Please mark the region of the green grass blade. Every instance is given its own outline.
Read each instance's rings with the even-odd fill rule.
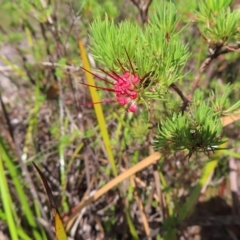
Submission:
[[[139,238],[136,230],[130,215],[129,209],[126,208],[125,210],[125,214],[129,228],[130,232],[132,236],[133,240],[139,240]]]
[[[12,207],[14,206],[11,199],[10,192],[8,187],[7,180],[5,176],[3,164],[4,159],[2,145],[0,145],[0,189],[1,197],[3,205],[4,211],[5,211],[6,219],[11,237],[12,240],[18,240],[17,227],[14,220],[13,214],[12,210],[13,211]]]
[[[17,230],[18,236],[19,236],[21,240],[32,240],[32,238],[27,235],[22,228],[18,227]]]
[[[229,150],[225,150],[223,151],[224,153],[225,154],[229,156],[231,156],[235,158],[240,159],[240,154],[237,153]]]
[[[108,131],[106,126],[105,117],[104,117],[101,104],[94,104],[94,108],[97,118],[100,129],[101,134],[103,139],[106,150],[107,151],[110,163],[114,176],[117,176],[117,168],[115,163],[110,141]],[[80,39],[79,41],[79,47],[83,64],[83,66],[86,70],[90,71],[90,67],[88,59],[86,53],[85,49]],[[93,104],[95,102],[100,102],[100,98],[97,91],[93,87],[89,87],[92,100]],[[92,75],[88,72],[85,71],[86,77],[89,85],[95,86],[95,82]]]
[[[15,166],[11,160],[11,159],[4,145],[2,138],[0,136],[0,150],[2,158],[12,179],[13,183],[13,184],[18,195],[19,200],[21,205],[22,211],[23,211],[25,215],[29,225],[30,225],[33,232],[33,235],[36,240],[41,240],[42,238],[40,235],[35,229],[37,229],[37,224],[36,224],[34,216],[30,208],[27,197],[20,182],[20,180],[18,177],[19,174],[15,167]]]
[[[172,200],[170,195],[169,192],[165,192],[166,199],[168,210],[169,215],[170,217],[173,216],[173,213]],[[159,175],[163,189],[166,188],[167,188],[167,184],[163,174],[162,173],[161,171],[159,174]]]

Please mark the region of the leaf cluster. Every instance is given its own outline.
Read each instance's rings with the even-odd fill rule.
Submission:
[[[155,150],[160,150],[161,148],[165,148],[176,151],[183,150],[187,150],[190,156],[195,152],[203,152],[207,154],[211,151],[218,149],[218,146],[225,142],[225,139],[221,139],[220,135],[222,130],[222,127],[220,119],[221,114],[223,114],[227,105],[227,98],[230,93],[231,87],[227,85],[226,89],[227,91],[220,97],[218,92],[211,94],[208,100],[204,100],[204,96],[200,91],[196,91],[193,103],[190,105],[188,110],[183,113],[174,113],[159,125],[158,129],[158,133],[155,138],[154,142],[154,146]]]
[[[232,11],[229,6],[231,0],[207,0],[203,1],[199,1],[199,9],[196,13],[197,22],[199,23],[199,28],[202,34],[207,41],[212,44],[220,45],[224,45],[237,39],[240,37],[239,27],[240,21],[240,17],[239,10],[236,9]]]
[[[224,86],[219,87],[215,87],[215,91],[213,91],[212,90],[210,100],[211,98],[211,104],[214,111],[215,112],[218,114],[222,115],[226,115],[230,114],[236,110],[239,109],[240,105],[240,101],[238,101],[231,106],[230,105],[230,96],[234,89],[233,85],[227,84],[227,85],[223,87]]]
[[[135,23],[124,21],[117,24],[106,16],[104,21],[98,18],[91,24],[91,34],[90,38],[92,45],[92,49],[95,59],[110,69],[119,72],[123,71],[119,62],[121,62],[122,66],[129,71],[133,70],[139,77],[144,78],[144,76],[148,75],[148,81],[150,86],[156,86],[156,91],[162,90],[165,91],[169,85],[178,80],[181,76],[181,71],[185,64],[189,56],[188,47],[182,43],[179,37],[178,25],[180,19],[176,16],[177,12],[173,3],[164,2],[164,6],[157,4],[152,10],[153,12],[150,17],[149,24],[142,27]],[[132,64],[133,69],[130,68]]]

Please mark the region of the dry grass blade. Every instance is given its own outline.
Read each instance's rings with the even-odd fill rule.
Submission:
[[[106,150],[107,151],[110,163],[114,176],[117,176],[117,168],[115,163],[110,141],[108,132],[105,120],[100,102],[101,102],[98,93],[95,89],[96,86],[94,80],[93,76],[90,72],[90,66],[86,53],[85,49],[80,39],[78,42],[84,69],[86,70],[85,72],[88,83],[91,96],[93,104],[94,103],[100,103],[98,104],[94,104],[95,115],[96,114],[100,129]]]
[[[108,191],[116,186],[121,182],[127,178],[128,178],[138,172],[154,163],[161,158],[161,154],[157,152],[153,154],[144,159],[131,168],[127,170],[110,181],[104,186],[96,192],[93,196],[89,198],[85,201],[80,203],[76,208],[74,213],[69,218],[66,224],[66,230],[68,231],[71,227],[75,219],[83,208],[99,198]]]
[[[235,122],[236,121],[240,120],[240,110],[236,110],[238,111],[233,112],[231,115],[222,117],[221,120],[222,124],[224,127],[230,124]]]

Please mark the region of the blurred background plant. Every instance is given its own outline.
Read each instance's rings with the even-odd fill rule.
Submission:
[[[235,226],[239,224],[232,213],[239,214],[238,187],[239,131],[239,52],[240,23],[238,1],[212,0],[192,1],[188,0],[162,1],[117,0],[113,1],[90,0],[80,1],[19,1],[1,1],[0,14],[2,20],[0,24],[0,122],[0,239],[54,239],[54,231],[51,222],[51,208],[43,187],[31,163],[36,162],[49,184],[70,239],[144,239],[147,235],[152,239],[192,239],[198,235],[203,239],[231,239],[240,237],[240,232]],[[112,86],[102,80],[117,74],[121,76],[127,71],[139,77],[140,81],[134,87],[137,93],[137,110],[134,114],[128,112],[116,102],[94,104],[85,85],[91,85],[85,71],[80,66],[93,73],[97,87],[108,89]],[[94,95],[98,95],[101,101],[115,99],[114,92],[89,87]],[[85,48],[87,53],[91,70],[84,59]]]

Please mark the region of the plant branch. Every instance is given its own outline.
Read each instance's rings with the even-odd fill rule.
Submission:
[[[224,46],[226,47],[219,46],[214,49],[214,50],[210,48],[209,50],[210,54],[209,55],[202,63],[195,77],[194,81],[193,81],[187,97],[184,102],[182,106],[182,111],[184,111],[192,100],[193,96],[194,93],[198,86],[201,79],[201,77],[206,70],[210,63],[220,55],[225,54],[231,52],[236,52],[240,51],[240,44],[236,44],[238,45],[230,46]]]
[[[147,0],[146,2],[143,0],[131,0],[132,3],[139,9],[140,13],[141,20],[144,24],[145,23],[148,21],[148,11],[149,7],[152,2],[152,0]]]
[[[180,97],[183,101],[184,102],[188,101],[187,97],[183,94],[183,93],[178,87],[175,83],[173,83],[169,86],[174,90],[175,90],[175,91]]]
[[[198,86],[199,83],[201,79],[202,74],[203,74],[211,62],[220,55],[219,53],[221,49],[221,45],[220,47],[216,47],[216,49],[211,53],[210,54],[202,63],[198,71],[192,84],[187,97],[189,102],[193,101],[192,100],[193,95]],[[208,50],[211,51],[211,49]]]

